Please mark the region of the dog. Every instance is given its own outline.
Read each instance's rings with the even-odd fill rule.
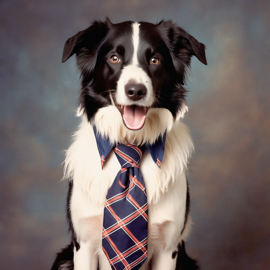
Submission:
[[[206,65],[205,46],[171,21],[161,21],[157,24],[129,21],[113,24],[108,18],[104,21],[94,21],[92,25],[67,40],[64,47],[62,62],[66,61],[76,53],[77,66],[81,73],[81,90],[77,115],[82,120],[78,130],[74,135],[73,142],[67,151],[64,166],[64,178],[69,180],[69,189],[67,199],[67,218],[72,236],[71,244],[58,253],[51,270],[107,270],[116,268],[110,264],[102,248],[103,213],[107,193],[121,167],[112,150],[106,158],[101,158],[95,137],[106,138],[113,145],[123,144],[152,145],[160,138],[165,148],[162,162],[159,160],[155,163],[147,149],[139,165],[144,179],[147,194],[148,216],[148,235],[147,260],[140,266],[141,270],[159,270],[198,269],[197,262],[186,255],[185,242],[190,231],[191,221],[189,210],[190,198],[186,173],[188,161],[193,150],[193,144],[187,128],[181,121],[188,108],[185,100],[186,92],[185,87],[186,72],[190,65],[191,57],[195,56],[201,62]],[[124,266],[117,269],[132,269]]]

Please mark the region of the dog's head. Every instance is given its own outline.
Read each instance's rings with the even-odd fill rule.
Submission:
[[[105,22],[95,21],[90,27],[68,39],[65,44],[62,61],[66,62],[75,52],[77,59],[77,65],[81,72],[82,84],[82,92],[80,98],[80,107],[87,116],[90,122],[99,109],[114,104],[122,115],[123,122],[129,130],[140,130],[144,125],[147,113],[150,108],[164,108],[169,110],[175,119],[185,106],[185,95],[186,91],[183,87],[186,75],[186,70],[190,64],[191,56],[195,56],[206,66],[205,46],[181,28],[178,27],[170,21],[162,21],[157,24],[142,22],[136,23],[129,21],[117,24],[112,24],[108,18]]]

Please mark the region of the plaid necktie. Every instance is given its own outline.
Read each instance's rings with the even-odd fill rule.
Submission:
[[[127,269],[139,269],[147,258],[147,231],[148,215],[147,198],[144,181],[139,167],[139,163],[147,147],[128,144],[126,145],[119,145],[113,149],[121,165],[121,168],[107,194],[104,215],[102,241],[103,250],[108,259],[112,269],[120,270]]]

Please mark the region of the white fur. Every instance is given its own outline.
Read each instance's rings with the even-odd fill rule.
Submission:
[[[139,43],[139,28],[140,24],[136,22],[135,23],[134,22],[132,26],[133,28],[133,36],[132,36],[134,51],[132,60],[132,64],[134,65],[138,65],[138,56],[137,58]]]
[[[181,120],[179,119],[184,118],[185,113],[188,112],[188,106],[185,104],[183,104],[178,112],[176,116],[176,120]]]
[[[193,149],[193,145],[186,126],[179,121],[174,122],[171,113],[165,109],[150,109],[147,115],[145,126],[139,131],[130,131],[123,125],[122,118],[118,110],[112,105],[99,110],[95,116],[95,124],[101,136],[109,136],[111,143],[121,142],[153,143],[159,135],[163,134],[167,130],[164,158],[160,170],[152,159],[147,150],[141,161],[140,166],[146,186],[149,211],[148,257],[153,259],[154,270],[165,269],[173,270],[175,266],[175,259],[172,263],[171,255],[180,241],[186,239],[191,222],[189,217],[187,227],[181,236],[181,231],[184,225],[187,185],[185,174],[188,160]],[[67,152],[65,163],[65,178],[73,179],[73,190],[70,207],[74,229],[81,247],[78,252],[74,250],[74,257],[75,269],[95,269],[98,259],[102,270],[110,269],[109,263],[102,251],[101,242],[101,233],[104,205],[107,192],[121,166],[113,152],[106,159],[106,160],[102,171],[100,158],[92,127],[83,114],[79,130],[75,133],[73,142]],[[146,262],[141,269],[149,269]]]
[[[146,96],[140,100],[136,101],[136,105],[141,106],[150,107],[154,102],[155,98],[151,79],[149,77],[145,71],[140,67],[138,65],[138,58],[139,36],[139,28],[140,24],[136,23],[133,23],[133,30],[132,41],[134,50],[132,58],[131,64],[124,67],[122,71],[119,79],[117,85],[117,89],[115,97],[118,104],[123,105],[131,105],[135,103],[127,97],[125,93],[125,85],[131,81],[131,80],[138,84],[144,84],[147,90]]]

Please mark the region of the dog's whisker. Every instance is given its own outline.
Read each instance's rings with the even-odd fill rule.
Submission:
[[[110,90],[109,94],[111,101],[114,106],[116,106],[113,98],[112,95],[111,91]]]

